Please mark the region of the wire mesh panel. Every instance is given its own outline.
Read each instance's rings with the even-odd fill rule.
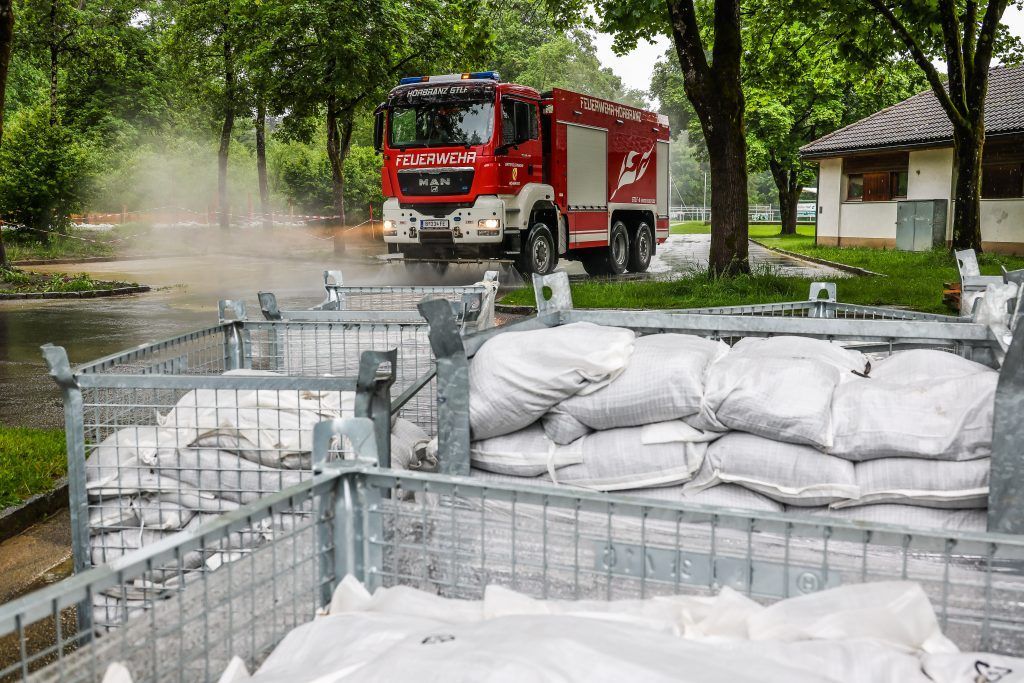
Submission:
[[[370,587],[407,585],[448,597],[481,599],[485,585],[498,584],[538,598],[617,599],[676,594],[713,594],[726,585],[764,604],[832,587],[881,580],[916,580],[927,594],[946,634],[964,650],[1024,655],[1024,539],[997,534],[928,532],[881,525],[855,525],[835,520],[651,501],[566,489],[354,468],[334,471],[257,502],[189,534],[181,534],[121,560],[0,608],[0,679],[99,680],[111,662],[124,662],[136,681],[217,679],[232,656],[240,656],[253,671],[290,628],[312,619],[345,574],[352,574]],[[79,630],[66,615],[83,598],[128,594],[164,568],[178,566],[193,554],[202,560],[223,553],[233,537],[255,527],[270,529],[226,564],[164,584],[163,594],[146,593],[132,611],[118,610],[116,631]]]
[[[497,283],[497,271],[488,271],[483,278],[484,282],[470,285],[409,285],[363,286],[344,285],[341,271],[324,271],[324,283],[328,298],[318,307],[323,310],[356,311],[416,311],[418,303],[426,297],[446,299],[457,303],[467,295],[479,295],[484,296],[493,291],[492,283]]]

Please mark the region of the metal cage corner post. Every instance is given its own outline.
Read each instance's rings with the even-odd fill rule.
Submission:
[[[1007,533],[1024,534],[1024,325],[1017,324],[1012,340],[1004,358],[996,391],[993,424],[989,501],[989,530]]]

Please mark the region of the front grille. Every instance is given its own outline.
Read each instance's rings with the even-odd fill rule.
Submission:
[[[464,195],[470,192],[474,175],[474,168],[459,169],[420,169],[399,171],[397,175],[400,189],[403,195],[412,196]]]

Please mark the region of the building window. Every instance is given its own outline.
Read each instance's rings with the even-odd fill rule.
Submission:
[[[887,201],[907,197],[908,171],[886,171],[854,174],[848,175],[848,186],[847,201]]]
[[[983,199],[995,199],[1018,198],[1024,197],[1024,164],[1018,163],[1001,163],[997,164],[984,164],[982,170],[981,195]]]
[[[858,174],[848,176],[848,189],[847,200],[862,200],[864,191],[864,179],[863,175]]]

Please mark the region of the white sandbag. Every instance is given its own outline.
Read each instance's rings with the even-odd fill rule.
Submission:
[[[700,413],[689,421],[700,428],[720,431],[739,430],[782,441],[805,444],[827,449],[832,443],[830,407],[833,392],[839,384],[869,372],[870,364],[863,354],[825,341],[806,337],[779,336],[767,338],[750,337],[739,340],[727,354],[709,366],[705,382],[705,391]]]
[[[729,484],[721,484],[697,491],[690,490],[686,485],[682,486],[682,499],[686,502],[744,510],[780,512],[784,509],[783,505],[766,496],[739,485]]]
[[[312,451],[312,428],[323,420],[353,415],[355,393],[336,391],[280,390],[224,390],[198,389],[186,393],[169,412],[158,419],[160,426],[166,428],[195,430],[196,435],[234,437],[244,439],[263,452],[246,455],[258,463],[281,467],[286,456]],[[223,374],[230,376],[279,376],[272,372],[249,370],[232,370]]]
[[[279,491],[303,481],[306,473],[300,471],[275,469],[259,465],[230,452],[211,449],[199,449],[183,448],[169,454],[162,454],[160,458],[160,472],[166,477],[174,478],[201,490],[235,502],[246,503],[256,500],[268,493]]]
[[[1024,659],[987,653],[969,652],[926,654],[921,657],[921,667],[932,683],[1024,683]]]
[[[175,530],[183,528],[197,513],[192,509],[184,507],[178,503],[161,499],[159,495],[145,494],[134,499],[133,504],[137,517],[143,528],[166,530]]]
[[[559,469],[548,475],[556,483],[605,491],[616,491],[679,484],[689,481],[700,467],[708,446],[706,439],[694,443],[680,440],[662,443],[644,444],[642,438],[645,427],[627,427],[595,432],[576,442],[582,450],[582,462]]]
[[[734,483],[762,494],[776,501],[797,506],[818,506],[858,497],[859,493],[852,463],[822,453],[808,446],[786,443],[739,432],[733,432],[725,435],[710,445],[702,467],[687,487],[688,491],[697,492],[722,483]]]
[[[785,509],[783,505],[767,497],[738,485],[723,484],[699,491],[690,491],[685,483],[678,485],[627,490],[631,497],[641,498],[671,503],[690,503],[746,510],[779,512]]]
[[[472,442],[470,446],[470,458],[472,466],[495,473],[515,476],[534,477],[563,467],[583,463],[583,442],[579,440],[569,445],[558,445],[548,438],[540,422],[536,422],[528,427],[513,433]]]
[[[97,566],[113,561],[129,553],[167,538],[177,532],[154,529],[139,528],[114,531],[91,537],[89,552],[92,565]],[[198,568],[202,563],[201,555],[195,551],[185,554],[183,561],[183,569],[188,570]],[[165,568],[177,566],[172,560]]]
[[[470,421],[473,439],[482,439],[507,434],[530,425],[560,402],[579,393],[597,390],[612,380],[625,368],[633,349],[635,333],[630,330],[581,322],[549,328],[498,334],[482,345],[472,360],[469,370],[470,405]]]
[[[744,658],[753,655],[767,658],[779,663],[793,666],[818,675],[824,680],[838,681],[842,683],[933,683],[922,670],[919,657],[899,649],[866,639],[838,640],[804,640],[793,642],[765,641],[727,641],[711,645],[725,657]]]
[[[850,639],[870,639],[910,651],[931,652],[957,652],[957,647],[943,635],[928,597],[918,583],[907,581],[881,581],[847,585],[790,598],[774,603],[747,620],[750,640],[768,640],[791,641],[813,639],[843,640]]]
[[[162,449],[172,449],[186,445],[194,439],[195,433],[190,430],[178,431],[171,429],[163,429],[153,426],[127,426],[111,434],[89,452],[85,464],[86,481],[91,483],[112,481],[120,477],[122,468],[143,467],[150,465],[155,461],[157,452]]]
[[[345,668],[345,674],[332,680],[351,681],[449,681],[453,683],[583,681],[635,681],[697,683],[739,683],[773,681],[822,683],[820,676],[755,655],[743,660],[725,657],[709,646],[626,623],[600,619],[557,615],[523,616],[500,617],[473,624],[452,624],[417,630],[358,668]],[[263,679],[258,672],[253,681],[279,680],[296,683],[307,678]],[[366,615],[340,615],[339,619],[365,619]]]
[[[800,512],[825,517],[830,517],[847,522],[852,521],[889,524],[917,529],[933,529],[949,531],[985,531],[987,526],[987,511],[980,510],[937,509],[911,505],[883,504],[876,504],[839,509],[819,508],[812,509],[800,508]]]
[[[89,502],[89,526],[90,534],[95,534],[117,529],[138,527],[138,519],[134,506],[133,508],[133,496],[112,496]]]
[[[181,488],[181,482],[176,479],[156,466],[134,464],[120,467],[116,476],[109,476],[86,483],[86,490],[91,500],[98,500],[147,492],[173,492]],[[168,450],[159,456],[164,459],[174,456],[174,450]]]
[[[841,371],[834,365],[820,360],[804,358],[753,357],[730,353],[709,367],[705,385],[705,393],[700,414],[687,421],[702,429],[719,431],[738,430],[777,440],[826,448],[832,444],[830,408],[833,392],[840,383]]]
[[[102,679],[102,683],[134,683],[129,671],[124,664],[117,662],[112,662],[107,668]]]
[[[941,378],[958,377],[997,372],[990,367],[962,357],[954,353],[932,349],[913,349],[895,353],[884,359],[873,364],[870,378],[883,381],[913,383]]]
[[[910,382],[861,379],[846,383],[836,389],[832,402],[833,444],[829,451],[833,455],[855,461],[886,457],[916,457],[943,460],[968,460],[990,456],[995,391],[999,373],[990,372]]]
[[[573,442],[594,431],[574,417],[561,411],[557,405],[543,416],[541,420],[545,434],[556,444],[565,445]]]
[[[270,467],[285,469],[308,469],[312,467],[310,452],[289,452],[273,448],[263,449],[252,442],[233,427],[226,425],[224,427],[203,432],[187,446],[195,448],[208,448],[229,451],[250,461]]]
[[[427,445],[431,440],[429,435],[419,426],[403,418],[396,418],[393,423],[390,440],[391,452],[391,467],[397,469],[423,471],[436,471],[437,467],[436,456],[432,461],[427,454]]]
[[[861,496],[856,500],[838,502],[832,506],[839,507],[878,503],[891,503],[940,508],[976,509],[987,507],[990,458],[960,462],[927,460],[916,458],[882,458],[858,463],[854,469]]]
[[[656,334],[637,338],[632,355],[624,371],[613,381],[598,391],[570,398],[560,403],[559,410],[574,417],[587,426],[599,430],[647,424],[677,419],[697,413],[700,409],[704,386],[704,375],[708,364],[728,352],[730,347],[720,341],[715,341],[692,335],[676,334]]]
[[[817,360],[831,364],[843,372],[844,377],[849,374],[868,374],[871,370],[871,364],[865,355],[858,351],[846,348],[836,343],[810,337],[781,335],[770,337],[746,337],[739,340],[733,345],[730,354],[752,358],[784,358]]]

